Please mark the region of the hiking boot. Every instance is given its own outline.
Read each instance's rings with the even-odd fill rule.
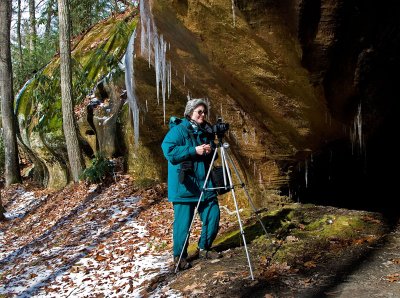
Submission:
[[[192,267],[191,263],[187,261],[187,259],[182,257],[179,264],[178,269],[179,270],[181,271],[184,270],[188,269]],[[174,257],[174,265],[175,269],[179,260],[179,257]]]
[[[222,258],[222,254],[213,250],[209,250],[201,249],[198,248],[198,258],[201,259],[217,259]]]

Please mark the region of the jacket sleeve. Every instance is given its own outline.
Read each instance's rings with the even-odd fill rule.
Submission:
[[[189,160],[196,156],[196,150],[194,146],[189,142],[185,141],[183,136],[178,129],[171,129],[167,134],[164,139],[161,146],[164,155],[166,159],[170,162],[175,165],[187,160]]]

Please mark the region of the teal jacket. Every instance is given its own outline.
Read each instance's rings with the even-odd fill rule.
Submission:
[[[213,139],[213,135],[200,130],[195,131],[190,123],[187,119],[183,119],[181,123],[175,126],[170,120],[170,127],[172,127],[166,135],[161,146],[165,157],[168,161],[168,200],[171,202],[197,202],[200,196],[213,155],[213,150],[210,154],[201,156],[196,154],[195,147],[202,144],[209,143],[215,151],[215,145]],[[193,170],[188,172],[185,176],[183,183],[179,183],[179,176],[181,165],[183,161],[192,161],[193,165]],[[205,190],[201,201],[204,201],[216,197],[216,192],[212,190]],[[208,179],[206,188],[213,188],[211,178]]]

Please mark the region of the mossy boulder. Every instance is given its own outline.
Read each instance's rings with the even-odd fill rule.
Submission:
[[[48,188],[60,188],[66,185],[70,179],[65,141],[63,136],[61,106],[59,67],[59,57],[55,56],[53,60],[33,77],[18,94],[16,102],[16,111],[20,132],[19,140],[24,150],[28,152],[31,160],[35,163],[35,177]],[[90,126],[87,122],[86,113],[81,111],[86,109],[87,99],[93,87],[97,85],[101,78],[112,72],[118,71],[118,65],[125,52],[128,40],[136,25],[135,11],[130,10],[123,14],[112,17],[92,27],[89,31],[75,39],[72,54],[73,84],[73,97],[79,130],[81,134],[80,139],[88,159],[96,150],[97,141],[92,138],[84,138]],[[114,116],[108,120],[109,126],[103,125],[99,131],[104,127],[105,131],[101,135],[108,135],[115,139],[116,133],[116,120],[121,102],[119,95],[124,86],[120,79],[121,73],[113,86],[117,86],[110,92],[115,100]],[[108,155],[112,155],[115,147],[114,140],[108,141],[105,136],[102,140],[102,148]]]

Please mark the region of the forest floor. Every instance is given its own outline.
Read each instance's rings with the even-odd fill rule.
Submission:
[[[174,274],[171,255],[173,214],[171,206],[166,197],[166,185],[161,184],[146,188],[137,188],[130,177],[121,175],[114,181],[102,185],[72,184],[60,191],[52,191],[36,188],[29,184],[13,186],[2,190],[2,199],[6,209],[6,221],[0,223],[0,297],[225,297],[400,297],[400,228],[397,220],[388,221],[379,213],[336,208],[309,204],[288,204],[260,214],[259,218],[267,228],[268,235],[263,232],[257,219],[251,216],[242,215],[254,279],[251,279],[248,262],[238,229],[236,215],[221,207],[221,227],[215,248],[223,253],[223,258],[216,260],[193,260],[193,268]],[[196,221],[190,242],[195,243],[199,233],[200,223]]]

